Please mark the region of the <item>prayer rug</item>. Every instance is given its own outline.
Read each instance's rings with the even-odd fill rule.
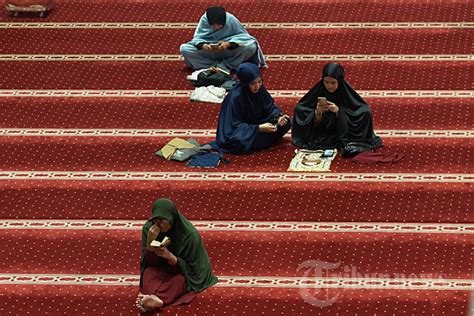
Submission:
[[[306,150],[302,149],[297,151],[296,156],[292,160],[288,169],[288,171],[307,172],[325,172],[330,171],[330,167],[332,162],[338,153],[336,149],[332,150],[332,155],[325,157],[326,150]]]

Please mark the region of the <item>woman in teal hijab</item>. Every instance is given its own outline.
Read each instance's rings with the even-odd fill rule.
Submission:
[[[217,283],[217,278],[213,275],[211,266],[207,252],[196,229],[177,209],[175,205],[171,200],[163,198],[154,202],[153,206],[152,215],[142,228],[142,247],[140,285],[141,293],[137,296],[136,305],[142,313],[168,305],[186,304],[192,301],[197,293]],[[154,247],[150,245],[154,240],[162,242],[165,237],[169,238],[171,242],[168,246]]]
[[[185,64],[194,69],[202,69],[216,66],[229,71],[236,68],[242,63],[247,61],[255,64],[259,67],[267,67],[262,50],[256,38],[249,34],[237,18],[220,6],[214,6],[207,8],[206,13],[201,16],[193,37],[191,41],[180,46],[180,53],[184,58]]]

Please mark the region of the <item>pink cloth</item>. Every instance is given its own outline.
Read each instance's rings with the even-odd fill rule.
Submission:
[[[363,152],[353,157],[352,161],[356,163],[371,164],[392,164],[397,162],[404,158],[404,155],[396,153],[389,154],[380,152],[374,152],[366,151],[368,152]]]

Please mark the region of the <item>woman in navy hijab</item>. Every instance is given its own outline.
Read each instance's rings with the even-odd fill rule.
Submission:
[[[289,116],[283,114],[263,85],[261,74],[257,66],[251,63],[243,63],[237,69],[237,76],[240,82],[230,91],[223,101],[219,115],[216,140],[211,144],[221,152],[236,154],[243,154],[270,147],[278,141],[290,129],[291,125]]]
[[[344,78],[344,70],[341,65],[334,63],[329,63],[324,66],[321,80],[297,103],[294,113],[292,131],[292,143],[300,148],[312,149],[340,148],[343,156],[353,156],[361,152],[382,147],[382,140],[374,133],[371,110],[365,101],[351,86]]]

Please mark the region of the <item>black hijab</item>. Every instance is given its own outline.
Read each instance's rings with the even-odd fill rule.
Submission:
[[[225,25],[226,21],[226,14],[225,9],[221,6],[212,6],[214,7],[209,7],[206,11],[206,16],[208,20],[209,25],[215,24],[224,25]]]
[[[321,80],[314,86],[309,91],[297,104],[294,113],[292,129],[292,141],[296,146],[308,149],[341,148],[348,156],[354,153],[348,153],[347,146],[356,144],[367,148],[364,150],[380,147],[382,143],[380,139],[374,134],[372,120],[371,111],[368,105],[365,101],[352,87],[344,78],[345,72],[341,65],[334,63],[328,63],[323,68]],[[319,97],[326,97],[328,101],[335,103],[339,108],[339,112],[336,114],[332,112],[325,112],[320,122],[316,126],[315,121],[315,111]],[[338,88],[333,92],[329,92],[324,85],[324,77],[330,77],[338,80]],[[360,148],[356,150],[365,151]]]

